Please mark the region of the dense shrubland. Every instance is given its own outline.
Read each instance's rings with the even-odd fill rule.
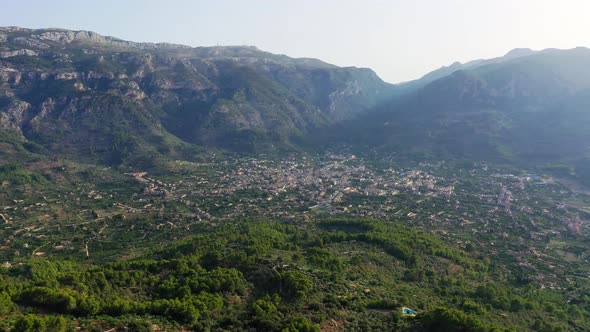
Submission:
[[[549,331],[584,330],[589,321],[589,298],[570,299],[569,303],[556,292],[538,289],[529,283],[523,285],[502,276],[490,261],[448,246],[429,233],[398,224],[371,220],[341,220],[332,219],[308,224],[284,224],[273,222],[240,221],[207,228],[203,233],[162,250],[155,251],[140,258],[100,264],[40,258],[1,271],[0,286],[0,331],[72,331],[77,327],[91,331],[116,327],[136,331],[150,331],[156,326],[172,329],[188,328],[199,330],[318,331],[327,324],[335,324],[347,330],[454,331],[485,331],[522,330]],[[417,318],[401,317],[401,306],[409,306],[418,311]]]

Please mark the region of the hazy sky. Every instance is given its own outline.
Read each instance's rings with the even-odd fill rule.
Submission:
[[[93,31],[133,41],[165,41],[197,46],[246,44],[255,45],[264,50],[296,57],[314,57],[341,66],[371,67],[386,81],[397,82],[417,78],[429,71],[454,62],[499,56],[513,48],[526,47],[536,49],[590,46],[590,0],[356,0],[167,0],[163,1],[149,0],[0,0],[0,25],[14,25],[33,28],[56,27]]]

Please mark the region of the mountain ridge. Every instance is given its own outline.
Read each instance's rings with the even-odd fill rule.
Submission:
[[[355,114],[371,108],[386,98],[393,86],[382,81],[372,70],[335,66],[316,59],[297,59],[262,51],[254,47],[231,46],[194,48],[167,44],[146,44],[129,42],[91,32],[47,29],[0,28],[0,97],[4,106],[0,118],[0,127],[30,141],[38,142],[53,152],[74,156],[94,156],[103,161],[122,161],[120,154],[142,154],[181,157],[180,150],[194,151],[193,147],[201,146],[239,151],[284,150],[298,149],[296,143],[313,129],[351,117]],[[100,124],[105,117],[118,119],[107,126]],[[118,133],[126,133],[124,148],[118,142],[121,138]],[[72,137],[60,134],[66,127]],[[99,110],[109,108],[113,114]]]

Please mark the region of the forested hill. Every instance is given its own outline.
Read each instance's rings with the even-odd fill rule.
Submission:
[[[199,331],[336,331],[515,331],[524,326],[534,326],[537,331],[559,331],[565,320],[582,328],[590,323],[577,306],[545,291],[513,286],[502,278],[502,267],[494,265],[490,261],[448,246],[427,233],[391,223],[368,220],[331,219],[308,225],[288,225],[271,222],[244,221],[215,228],[203,228],[203,234],[137,259],[99,265],[60,261],[38,260],[2,271],[0,313],[5,314],[17,307],[45,312],[47,316],[26,315],[0,322],[0,330],[14,324],[12,331],[70,331],[77,325],[85,331],[101,331],[116,327],[126,327],[128,331],[169,330],[181,325]],[[404,316],[400,309],[405,305],[418,312],[418,318]]]

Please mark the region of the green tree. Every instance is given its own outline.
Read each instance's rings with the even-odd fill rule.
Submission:
[[[66,319],[62,316],[51,316],[47,318],[47,332],[65,332],[67,328],[68,323]]]
[[[423,319],[424,327],[424,331],[433,332],[486,332],[486,328],[480,320],[472,316],[470,316],[461,311],[454,309],[440,307],[431,312],[427,313]]]
[[[129,322],[127,325],[127,331],[130,332],[152,332],[153,330],[152,325],[150,322],[142,320],[136,320]]]
[[[288,326],[283,329],[282,332],[319,332],[320,330],[319,326],[313,324],[307,319],[303,317],[298,317],[288,324]]]
[[[28,315],[20,316],[16,321],[13,328],[12,328],[11,332],[37,332],[45,330],[45,321],[41,318],[30,314]]]

